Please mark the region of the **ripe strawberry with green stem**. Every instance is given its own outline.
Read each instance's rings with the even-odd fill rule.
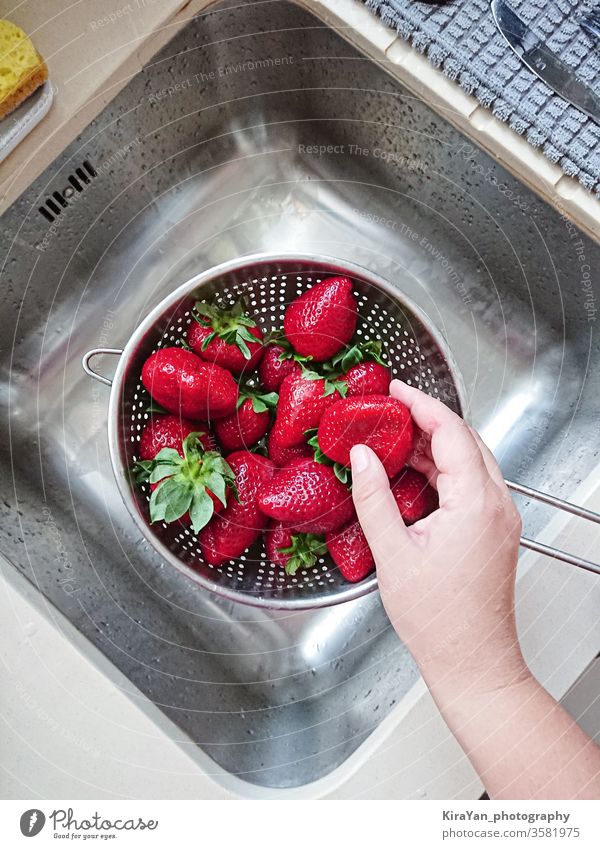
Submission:
[[[271,335],[271,340],[265,347],[264,353],[258,368],[258,373],[262,386],[269,392],[278,392],[285,377],[291,374],[299,376],[302,372],[302,363],[308,360],[295,354],[291,346],[280,333]]]
[[[325,279],[311,287],[288,305],[284,318],[284,329],[286,337],[296,352],[305,357],[310,357],[316,362],[323,362],[330,359],[349,343],[355,331],[357,320],[357,302],[350,278],[343,276],[334,276]]]
[[[236,411],[230,415],[215,422],[214,427],[215,433],[222,447],[229,452],[244,448],[250,448],[256,445],[269,429],[271,418],[270,412],[275,409],[279,397],[275,392],[263,394],[256,388],[246,386],[240,390]]]
[[[300,458],[292,461],[276,471],[271,480],[260,489],[258,496],[258,506],[264,514],[277,521],[286,523],[298,531],[318,534],[337,529],[349,521],[355,514],[350,490],[336,476],[332,467],[321,464],[311,459]]]
[[[337,401],[325,411],[320,421],[317,434],[319,447],[330,459],[345,466],[350,466],[350,449],[357,444],[364,444],[370,447],[379,458],[390,478],[398,474],[406,462],[413,446],[413,427],[412,418],[407,407],[399,401],[387,395],[371,395],[363,397],[343,398]]]
[[[237,494],[237,499],[230,499],[227,507],[208,524],[200,533],[198,537],[204,558],[209,564],[217,566],[228,560],[239,557],[244,551],[256,541],[267,525],[268,520],[258,507],[257,495],[262,486],[268,482],[274,474],[275,466],[269,459],[248,451],[237,451],[227,456],[226,460],[235,475]]]
[[[235,474],[219,452],[204,450],[201,443],[202,433],[191,432],[183,441],[180,451],[174,448],[162,448],[153,460],[139,460],[134,467],[134,474],[138,483],[149,482],[152,491],[149,506],[151,523],[162,521],[169,523],[183,519],[188,513],[194,533],[200,531],[210,520],[215,512],[226,506],[228,490],[236,494]]]
[[[324,556],[327,550],[323,536],[319,535],[296,532],[284,523],[276,522],[264,532],[265,546],[267,557],[272,563],[282,566],[288,575],[295,575],[299,569],[307,569],[313,567],[320,557]]]
[[[167,347],[159,349],[149,356],[142,367],[142,383],[153,399],[167,411],[176,416],[199,421],[222,418],[235,410],[238,394],[237,385],[230,372],[217,365],[207,363],[191,352],[179,347]]]
[[[200,301],[196,303],[192,314],[194,321],[190,324],[187,335],[187,343],[196,354],[208,362],[215,363],[235,374],[248,373],[255,370],[263,356],[263,333],[252,318],[248,316],[244,309],[243,301],[241,300],[229,309],[220,308]]]
[[[373,556],[364,533],[357,520],[350,523],[338,531],[327,534],[325,538],[328,551],[341,574],[350,582],[357,582],[362,580],[375,569],[375,564]]]
[[[335,376],[334,378],[344,382],[346,386],[346,397],[361,396],[373,394],[388,394],[391,377],[390,367],[385,361],[382,355],[382,342],[377,340],[370,340],[357,342],[338,354],[323,366],[324,373]]]
[[[341,395],[345,388],[340,382],[320,377],[316,372],[305,370],[300,376],[292,374],[287,376],[281,384],[275,424],[279,434],[279,441],[282,448],[288,448],[304,442],[306,432],[318,426],[323,414]]]

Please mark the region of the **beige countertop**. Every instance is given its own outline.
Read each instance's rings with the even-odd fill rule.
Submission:
[[[0,165],[0,212],[4,211],[116,94],[139,69],[174,33],[185,21],[207,5],[209,0],[90,0],[26,0],[18,5],[0,0],[0,17],[10,19],[22,27],[30,36],[47,63],[55,95],[50,112],[30,134]]]

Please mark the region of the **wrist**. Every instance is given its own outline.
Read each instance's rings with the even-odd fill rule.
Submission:
[[[452,646],[447,650],[436,653],[427,652],[423,653],[417,651],[414,655],[422,675],[437,702],[440,698],[446,701],[465,698],[473,700],[485,697],[501,690],[519,686],[534,679],[523,657],[515,634],[511,639],[489,641],[488,644],[477,643],[467,646]]]

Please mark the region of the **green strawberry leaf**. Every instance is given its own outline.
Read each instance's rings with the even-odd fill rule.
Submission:
[[[331,365],[340,369],[343,374],[353,366],[359,363],[367,360],[376,362],[384,366],[389,365],[382,356],[382,344],[381,340],[369,340],[358,342],[342,351],[331,360]]]
[[[209,494],[203,486],[197,486],[194,490],[189,511],[193,532],[197,533],[208,524],[214,513],[214,504]]]
[[[217,334],[213,331],[207,336],[206,336],[202,342],[201,347],[201,351],[205,351],[210,343],[216,338]]]
[[[258,339],[243,325],[237,329],[235,336],[235,343],[243,354],[245,359],[249,360],[252,356],[250,349],[246,344],[246,342],[252,342],[256,344],[262,345],[262,339]],[[254,322],[247,326],[254,327],[256,326]]]
[[[260,393],[253,385],[247,384],[241,387],[236,407],[239,409],[246,399],[252,400],[252,408],[255,413],[261,413],[276,409],[279,398],[277,392],[265,393]]]
[[[238,501],[234,472],[221,454],[215,451],[204,451],[200,441],[201,431],[188,434],[183,443],[184,458],[173,448],[162,448],[154,460],[140,461],[134,465],[134,473],[139,481],[159,484],[150,497],[150,516],[152,522],[163,520],[167,522],[174,521],[186,512],[194,499],[196,518],[192,520],[196,529],[203,527],[201,522],[207,511],[205,496],[213,503],[206,490],[210,490],[226,507],[228,489]]]
[[[344,398],[348,390],[347,384],[345,380],[326,378],[325,380],[323,396],[326,397],[332,395],[337,391]]]
[[[155,463],[149,478],[149,483],[157,483],[164,479],[164,478],[171,477],[178,472],[179,468],[184,461],[180,458],[180,463],[176,465],[172,463]]]
[[[153,460],[148,462],[157,463],[170,463],[175,465],[181,464],[183,459],[176,449],[165,447],[160,450]],[[191,437],[194,434],[190,434]]]
[[[280,548],[279,553],[286,555],[290,555],[286,563],[285,568],[286,574],[291,575],[295,575],[298,569],[302,569],[310,568],[317,562],[318,558],[326,554],[327,548],[323,536],[311,534],[298,533],[291,536],[292,546],[285,548]]]
[[[205,318],[212,320],[219,313],[218,309],[204,302],[197,301],[194,306],[192,316],[200,323],[205,324],[209,323],[200,319]]]
[[[161,482],[151,495],[149,507],[151,524],[158,521],[172,522],[182,517],[189,510],[194,490],[192,482],[177,478],[167,478]]]
[[[140,484],[149,481],[154,462],[153,460],[140,460],[135,462],[132,469],[135,481]]]
[[[195,320],[204,326],[209,326],[213,332],[202,342],[202,350],[206,349],[207,345],[217,336],[228,344],[236,345],[242,353],[245,359],[251,359],[251,353],[247,343],[262,344],[262,340],[254,336],[248,329],[256,327],[256,322],[246,314],[244,303],[242,298],[230,307],[221,307],[200,302],[196,302],[192,314]]]
[[[204,431],[194,431],[187,436],[183,442],[183,449],[184,457],[188,462],[198,462],[202,460],[208,452],[204,451],[200,438],[205,435],[206,435]],[[160,459],[161,451],[156,459]]]
[[[314,451],[314,458],[315,462],[325,465],[333,466],[333,461],[323,452],[319,445],[317,431],[307,430],[304,435],[314,434],[307,439],[307,443]]]
[[[227,486],[224,477],[216,472],[204,474],[202,478],[202,483],[206,490],[210,490],[219,500],[225,508],[227,505],[226,492]]]
[[[351,474],[350,469],[342,464],[336,462],[333,465],[333,470],[336,477],[343,483],[349,485],[351,484]]]
[[[252,396],[252,403],[254,412],[260,413],[275,409],[279,399],[278,393],[274,392]]]
[[[250,350],[243,337],[239,331],[235,335],[235,343],[245,359],[250,360],[252,355]]]
[[[268,411],[268,408],[264,402],[257,397],[252,400],[252,408],[254,412],[258,414],[263,413]]]
[[[268,331],[265,335],[264,341],[266,345],[271,344],[277,344],[283,347],[289,347],[289,343],[285,337],[284,333],[283,328],[279,328],[272,330]]]
[[[230,489],[237,501],[237,494],[235,486],[235,476],[232,469],[222,456],[217,452],[207,452],[204,456],[200,472],[200,482],[216,496],[224,506],[227,506],[227,489]]]

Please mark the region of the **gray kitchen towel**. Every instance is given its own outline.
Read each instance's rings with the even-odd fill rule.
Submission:
[[[555,94],[520,62],[497,30],[488,0],[455,0],[443,6],[433,6],[411,0],[362,0],[368,6],[440,69],[536,147],[540,147],[551,161],[559,164],[565,174],[577,177],[583,185],[600,197],[600,125]],[[576,70],[577,75],[600,95],[600,42],[587,35],[577,20],[580,14],[598,5],[597,0],[582,3],[575,0],[510,0],[510,5],[546,42],[549,47]]]

